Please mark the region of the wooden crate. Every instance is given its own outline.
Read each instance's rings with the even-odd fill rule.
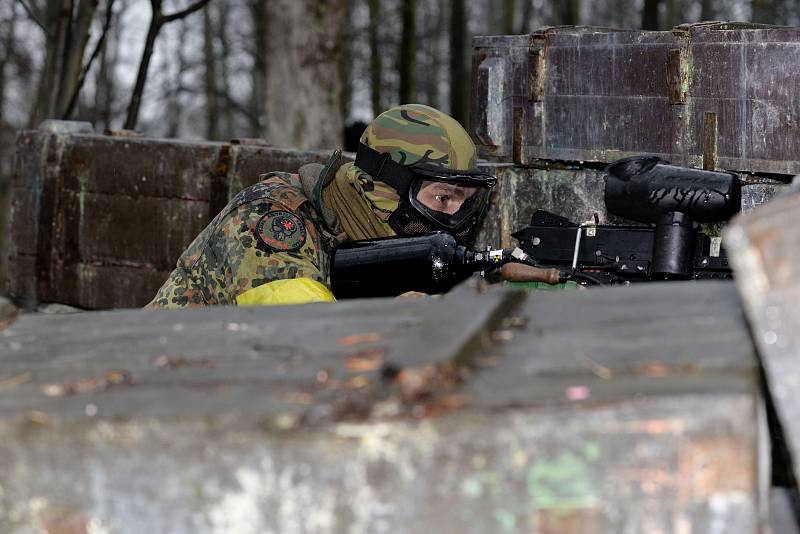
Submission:
[[[272,170],[295,171],[304,163],[325,161],[327,153],[279,149],[251,144],[198,142],[97,135],[89,133],[39,130],[19,132],[17,143],[17,170],[12,192],[7,293],[30,308],[41,302],[58,302],[89,309],[143,306],[149,301],[166,278],[181,252],[238,190],[256,182],[259,174]]]
[[[669,32],[618,31],[594,28],[548,28],[530,35],[478,37],[473,41],[473,135],[484,157],[528,166],[537,160],[608,162],[621,157],[645,153],[656,154],[675,163],[699,167],[705,165],[736,171],[790,174],[800,174],[800,28],[715,23],[680,26]]]

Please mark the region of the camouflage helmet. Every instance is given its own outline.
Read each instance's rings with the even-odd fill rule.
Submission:
[[[463,240],[469,236],[486,204],[488,192],[495,184],[495,178],[478,171],[475,145],[463,127],[451,117],[431,107],[419,104],[404,104],[390,109],[376,117],[361,136],[355,164],[362,190],[374,208],[386,214],[386,221],[397,234],[417,234],[440,230],[448,231]],[[445,213],[431,208],[429,204],[420,200],[420,189],[430,183],[448,184],[452,188],[468,191],[469,200],[463,203],[464,208]]]
[[[469,135],[455,119],[429,106],[418,104],[405,104],[390,109],[382,113],[374,119],[361,136],[360,142],[380,153],[388,153],[392,160],[402,165],[411,165],[421,163],[429,163],[443,166],[450,169],[466,171],[476,169],[476,148]]]

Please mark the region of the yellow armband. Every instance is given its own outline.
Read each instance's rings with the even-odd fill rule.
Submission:
[[[315,302],[328,302],[335,301],[335,297],[329,289],[320,282],[307,278],[288,279],[278,280],[264,284],[240,294],[236,299],[237,306],[259,306],[276,305],[299,304]]]

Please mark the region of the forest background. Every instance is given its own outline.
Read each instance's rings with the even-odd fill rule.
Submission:
[[[261,137],[274,146],[312,149],[343,147],[346,130],[351,133],[387,107],[408,102],[427,103],[451,114],[468,127],[471,40],[474,35],[523,34],[551,25],[587,25],[625,29],[661,30],[700,20],[731,20],[791,26],[800,26],[800,0],[374,0],[0,0],[0,250],[7,211],[7,194],[13,170],[16,131],[36,127],[45,119],[88,120],[96,131],[129,129],[151,137],[220,140]]]

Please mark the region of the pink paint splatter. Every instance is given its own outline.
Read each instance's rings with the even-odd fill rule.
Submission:
[[[568,400],[574,401],[578,401],[587,399],[590,395],[590,391],[589,387],[582,385],[578,386],[572,386],[566,389],[566,396]]]

